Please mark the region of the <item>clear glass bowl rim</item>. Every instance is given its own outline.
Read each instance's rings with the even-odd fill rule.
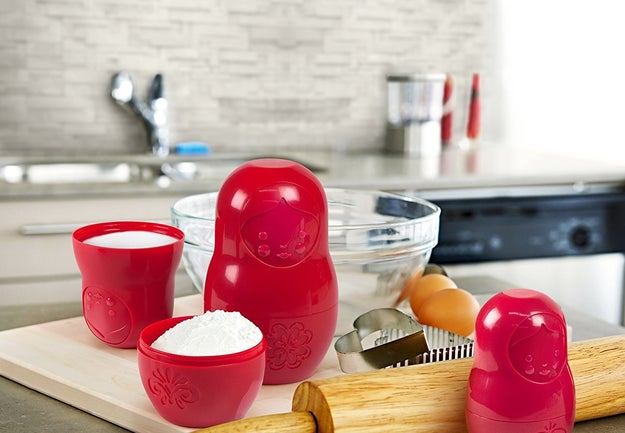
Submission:
[[[430,210],[430,214],[417,218],[400,221],[365,224],[353,224],[337,226],[333,226],[330,220],[330,229],[353,230],[372,230],[382,228],[394,228],[413,225],[416,223],[423,224],[431,223],[439,219],[441,210],[438,206],[424,199],[390,192],[380,191],[353,189],[353,190],[337,188],[323,188],[326,193],[326,197],[330,197],[333,192],[368,194],[391,198],[419,204]],[[178,200],[171,206],[171,213],[177,217],[182,218],[214,222],[214,218],[209,218],[195,215],[191,215],[181,211],[176,207],[185,201],[201,197],[217,197],[218,192],[208,192],[187,196]],[[328,203],[331,203],[328,198]]]
[[[372,223],[365,223],[333,225],[330,218],[329,225],[329,232],[339,231],[346,234],[350,233],[359,234],[379,230],[386,231],[395,230],[399,232],[412,231],[416,226],[421,234],[418,239],[412,239],[405,241],[382,245],[375,247],[360,245],[356,248],[351,244],[352,249],[343,244],[330,242],[330,252],[336,264],[353,261],[361,262],[385,260],[391,260],[429,252],[438,244],[438,238],[440,207],[424,199],[389,192],[361,189],[324,188],[330,208],[334,198],[341,194],[356,194],[395,199],[420,205],[425,209],[426,215],[413,218],[403,218],[396,221],[387,221]],[[214,218],[194,215],[182,212],[178,208],[182,203],[203,198],[207,200],[217,200],[217,192],[209,192],[184,197],[173,204],[171,210],[173,219],[185,219],[189,221],[198,221],[214,225]],[[193,249],[201,251],[210,251],[205,244],[200,244],[185,238],[185,249]]]

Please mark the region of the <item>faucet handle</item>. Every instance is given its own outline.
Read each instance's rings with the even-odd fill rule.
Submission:
[[[148,103],[160,98],[164,98],[163,91],[163,77],[161,73],[157,73],[154,77],[151,83],[148,91],[147,98]]]

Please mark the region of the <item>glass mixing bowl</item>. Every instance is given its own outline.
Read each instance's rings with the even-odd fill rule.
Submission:
[[[372,309],[392,306],[410,275],[423,269],[427,264],[438,237],[440,209],[435,205],[423,199],[378,191],[325,188],[329,218],[329,249],[336,270],[339,290],[339,321],[337,327],[337,334],[351,331],[354,318]],[[188,196],[175,202],[171,210],[173,224],[185,233],[183,260],[184,267],[198,291],[203,292],[206,274],[214,247],[214,223],[217,192]]]

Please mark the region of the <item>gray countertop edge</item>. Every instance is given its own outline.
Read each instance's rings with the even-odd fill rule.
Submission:
[[[549,187],[571,192],[584,192],[610,185],[625,185],[625,165],[605,163],[526,150],[489,147],[466,151],[454,149],[443,152],[439,158],[422,159],[379,153],[346,153],[331,151],[299,151],[279,153],[275,156],[298,160],[323,169],[316,174],[323,186],[356,189],[409,190],[426,194],[435,195],[442,191],[456,190],[463,191],[484,189],[486,194],[495,190],[504,196],[508,190],[520,188],[540,188]],[[144,182],[85,184],[12,184],[0,183],[0,200],[34,199],[38,198],[98,196],[184,195],[218,190],[226,175],[202,180],[173,181],[166,187],[161,187],[155,182]],[[155,161],[143,155],[93,157],[107,160]],[[236,158],[231,153],[198,159],[202,161]],[[238,156],[242,160],[256,157],[254,153]],[[16,158],[0,158],[0,166]],[[76,157],[69,160],[82,160]]]

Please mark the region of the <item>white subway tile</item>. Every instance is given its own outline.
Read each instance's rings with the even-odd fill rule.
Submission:
[[[471,73],[482,69],[491,54],[485,30],[489,0],[424,0],[417,2],[394,0],[255,0],[251,1],[199,0],[91,0],[60,0],[1,1],[0,8],[0,152],[27,152],[48,151],[124,153],[147,150],[146,136],[140,122],[111,102],[109,88],[112,73],[125,69],[132,75],[139,97],[144,97],[151,79],[158,71],[165,75],[165,94],[169,98],[171,141],[205,140],[216,149],[245,149],[256,146],[279,146],[381,148],[384,134],[385,74],[393,68],[411,71],[433,70],[456,73],[459,93],[465,89]]]

